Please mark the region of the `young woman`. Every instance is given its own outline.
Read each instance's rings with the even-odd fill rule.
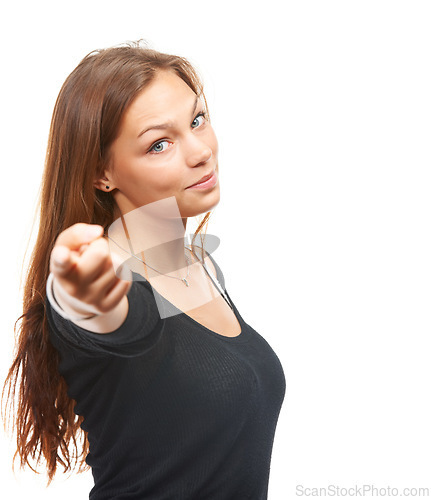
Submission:
[[[266,499],[275,426],[285,393],[285,380],[280,361],[266,341],[243,320],[226,289],[221,270],[202,244],[184,245],[188,218],[205,214],[193,238],[200,234],[220,196],[217,140],[209,120],[206,102],[198,75],[187,60],[132,44],[89,53],[67,78],[58,96],[52,119],[41,196],[39,232],[27,276],[16,356],[7,378],[9,401],[17,400],[14,419],[21,466],[44,458],[50,481],[59,465],[67,469],[91,467],[95,483],[90,499]]]

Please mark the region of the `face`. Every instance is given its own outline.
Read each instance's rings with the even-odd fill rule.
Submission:
[[[97,182],[97,187],[107,193],[106,185],[112,192],[119,210],[123,214],[152,202],[175,196],[180,213],[183,218],[191,217],[211,210],[217,205],[220,199],[217,158],[218,152],[218,143],[211,125],[207,119],[204,103],[182,79],[172,72],[159,71],[152,83],[135,99],[123,117],[119,135],[111,146],[109,167],[104,173],[104,177]],[[198,183],[203,177],[214,174],[216,180],[199,188],[189,186]]]

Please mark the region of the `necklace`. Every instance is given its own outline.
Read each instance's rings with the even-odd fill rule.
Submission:
[[[167,274],[162,273],[154,268],[150,266],[141,259],[134,254],[130,252],[129,252],[121,246],[107,234],[103,235],[108,238],[114,243],[122,250],[130,255],[145,265],[149,267],[160,274],[161,274],[170,278],[172,278],[177,279],[181,281],[188,287],[189,287],[189,283],[188,283],[187,279],[189,275],[189,267],[190,261],[187,255],[185,253],[184,255],[186,259],[187,263],[187,275],[183,278],[179,278],[175,276],[170,276]]]
[[[122,250],[136,259],[140,262],[154,270],[160,274],[183,281],[183,282],[188,288],[190,284],[186,281],[189,274],[189,267],[190,261],[186,254],[184,254],[187,262],[187,274],[185,278],[179,278],[174,276],[170,276],[159,271],[146,264],[143,260],[139,258],[131,252],[128,251],[121,246],[107,234],[105,232],[104,236],[110,239],[114,243]],[[208,275],[213,283],[232,310],[233,310],[233,306],[228,298],[226,293],[221,285],[217,279],[206,266],[205,262],[198,259],[201,263],[205,271]],[[147,281],[149,281],[147,274],[146,273]],[[194,254],[193,250],[187,249],[189,250]]]

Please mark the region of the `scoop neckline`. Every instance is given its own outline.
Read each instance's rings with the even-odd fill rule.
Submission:
[[[229,300],[232,305],[232,310],[241,328],[241,330],[239,334],[235,336],[227,336],[216,332],[203,325],[190,316],[180,309],[158,292],[146,279],[140,280],[140,281],[152,290],[153,294],[157,293],[160,298],[167,303],[177,311],[180,313],[162,319],[168,319],[176,316],[182,318],[187,322],[188,321],[199,327],[206,332],[218,338],[228,341],[233,341],[233,342],[241,340],[241,341],[246,337],[245,332],[245,323],[228,293],[224,288],[224,290]]]
[[[201,328],[205,331],[212,335],[227,341],[235,341],[240,338],[244,338],[244,323],[230,297],[228,297],[233,307],[232,310],[241,328],[240,334],[233,336],[227,336],[216,332],[203,325],[187,314],[182,310],[179,316],[185,317],[186,321],[189,320],[193,323]],[[168,301],[174,307],[179,310],[176,306],[172,304]]]
[[[141,276],[143,278],[143,282],[154,292],[157,293],[160,298],[167,303],[177,311],[179,311],[179,313],[167,318],[177,316],[185,318],[186,321],[191,321],[194,325],[198,326],[206,332],[218,338],[228,341],[232,341],[234,342],[240,340],[242,341],[245,337],[244,331],[245,329],[245,324],[235,305],[229,295],[226,289],[223,288],[232,306],[232,310],[238,323],[240,326],[241,330],[239,334],[234,336],[227,336],[216,332],[203,325],[190,316],[185,312],[181,310],[171,302],[167,299],[154,288],[148,280]],[[218,273],[218,267],[214,260],[208,252],[209,257],[213,263],[216,270],[217,279],[219,278]],[[219,290],[218,292],[221,297],[222,295]]]
[[[159,296],[171,306],[175,308],[180,313],[175,316],[183,317],[187,321],[189,321],[203,329],[204,331],[222,339],[225,339],[229,341],[234,341],[240,338],[244,338],[244,323],[237,309],[225,289],[227,295],[232,306],[232,310],[238,323],[241,328],[239,334],[233,337],[219,333],[218,333],[204,325],[190,316],[185,312],[180,309],[174,304],[169,300],[159,293],[155,288],[151,287]],[[167,317],[173,317],[172,315]],[[151,286],[151,282],[149,285]]]

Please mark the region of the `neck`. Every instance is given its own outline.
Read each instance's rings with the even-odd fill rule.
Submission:
[[[187,223],[187,218],[182,218],[176,203],[175,196],[148,204],[123,214],[118,208],[115,213],[115,221],[109,228],[108,234],[116,243],[129,252],[128,254],[114,247],[110,248],[120,254],[124,262],[133,254],[153,268],[164,274],[169,273],[173,275],[180,275],[184,273],[176,271],[184,268],[187,264],[185,259],[184,240]],[[155,271],[148,269],[149,276],[158,276]]]

